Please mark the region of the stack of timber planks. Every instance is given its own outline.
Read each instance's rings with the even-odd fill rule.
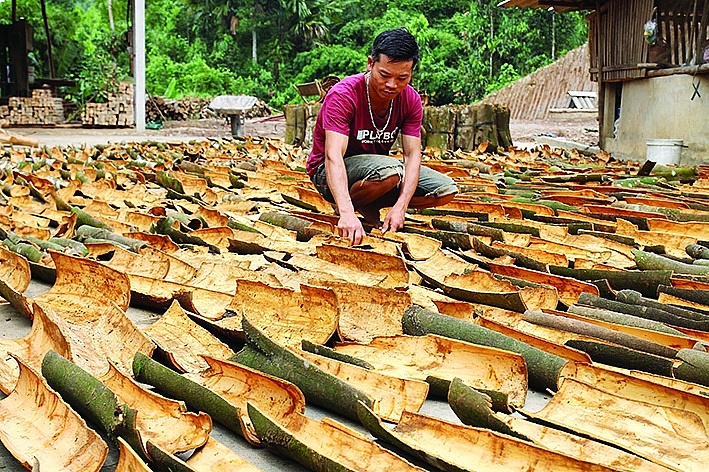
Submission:
[[[9,125],[52,125],[64,122],[63,99],[53,97],[51,91],[47,89],[37,89],[32,92],[32,97],[9,97],[8,105],[0,106],[0,115],[6,120]]]
[[[81,116],[82,124],[87,126],[129,127],[135,125],[134,106],[134,99],[133,84],[126,82],[119,83],[117,93],[109,93],[107,103],[87,103]]]

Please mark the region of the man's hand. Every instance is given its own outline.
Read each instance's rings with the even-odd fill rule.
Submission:
[[[360,244],[365,233],[361,223],[354,213],[349,214],[344,214],[340,216],[338,223],[338,229],[341,236],[347,238],[351,241],[352,245],[356,245]]]
[[[405,214],[406,213],[405,209],[400,209],[395,206],[388,211],[381,228],[382,233],[386,233],[388,231],[395,232],[403,228],[404,224]]]

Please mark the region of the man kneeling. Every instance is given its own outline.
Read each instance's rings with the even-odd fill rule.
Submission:
[[[458,190],[452,178],[421,165],[421,128],[423,109],[420,96],[409,84],[419,59],[419,48],[415,39],[407,30],[399,28],[381,33],[374,41],[367,64],[367,72],[344,78],[330,89],[319,112],[314,130],[312,151],[307,160],[307,171],[316,187],[326,200],[335,204],[339,215],[338,228],[343,236],[349,238],[353,244],[360,244],[365,230],[354,211],[359,212],[367,223],[379,227],[382,232],[400,230],[403,226],[407,208],[427,208],[443,205],[452,200]],[[388,156],[389,151],[400,132],[405,162]],[[390,207],[382,224],[380,220],[380,209]]]

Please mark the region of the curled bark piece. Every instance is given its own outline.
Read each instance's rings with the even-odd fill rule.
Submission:
[[[45,463],[47,469],[82,472],[99,471],[105,462],[108,452],[108,447],[97,433],[89,428],[84,420],[66,404],[58,394],[48,386],[44,379],[20,360],[16,359],[20,367],[19,379],[11,394],[0,401],[0,438],[5,446],[22,465],[29,469],[33,460],[39,466]]]
[[[574,269],[565,267],[553,266],[549,266],[549,271],[553,274],[569,277],[591,282],[605,279],[613,290],[632,289],[637,290],[646,296],[653,297],[657,296],[658,285],[670,285],[671,270],[653,270],[631,271],[587,269]]]
[[[124,404],[120,403],[115,393],[96,378],[55,352],[50,350],[45,356],[42,365],[42,374],[46,379],[48,384],[61,395],[64,400],[82,415],[97,425],[114,441],[120,436],[124,438],[137,453],[145,458],[145,453],[139,433],[136,427],[136,411]]]
[[[106,240],[114,242],[123,247],[128,248],[132,251],[138,253],[140,249],[146,245],[146,242],[125,237],[108,230],[87,225],[82,225],[76,229],[75,237],[80,241],[87,242],[91,240]]]
[[[119,437],[118,439],[119,453],[119,459],[114,472],[152,472],[149,467],[138,454],[136,454],[127,442],[123,438]]]
[[[702,321],[691,320],[665,311],[650,307],[638,305],[633,305],[600,297],[585,293],[582,293],[579,299],[579,304],[590,305],[599,308],[640,317],[668,324],[675,326],[703,331],[709,331],[709,323]]]
[[[405,333],[412,335],[436,334],[473,343],[499,348],[522,354],[527,364],[530,387],[542,390],[556,390],[560,370],[567,363],[565,359],[545,352],[509,337],[466,321],[430,311],[413,304],[406,312],[402,321]]]
[[[460,378],[456,378],[451,382],[448,394],[448,403],[456,415],[464,424],[477,427],[488,429],[521,439],[528,440],[525,436],[515,432],[506,424],[497,417],[491,408],[491,400],[487,395],[467,385]]]
[[[637,266],[640,270],[672,270],[674,273],[679,274],[705,275],[709,274],[709,267],[684,263],[653,253],[637,250],[633,250]]]
[[[268,374],[287,380],[300,388],[308,401],[341,414],[357,421],[357,402],[361,400],[371,407],[374,401],[367,395],[353,386],[318,368],[293,352],[271,340],[251,324],[247,318],[243,318],[242,323],[247,341],[246,346],[229,360],[234,361]]]
[[[709,321],[709,315],[692,310],[673,306],[659,302],[655,300],[644,297],[640,293],[633,290],[620,290],[617,295],[616,298],[618,302],[634,305],[641,305],[665,311],[691,320],[700,321]]]
[[[565,345],[586,352],[590,356],[593,361],[612,366],[635,370],[666,376],[672,376],[673,361],[669,359],[641,352],[620,346],[597,342],[582,340],[572,340],[566,341]]]
[[[347,427],[332,420],[325,418],[320,422],[303,415],[293,414],[282,423],[278,423],[249,402],[247,410],[259,436],[268,447],[274,449],[277,453],[290,457],[314,471],[326,472],[333,471],[357,471],[366,472],[377,470],[392,472],[422,470]]]
[[[660,322],[655,321],[640,317],[608,310],[577,305],[568,308],[567,312],[596,320],[600,320],[608,322],[627,326],[631,326],[677,336],[686,336],[685,334]]]
[[[674,367],[673,373],[676,378],[695,383],[709,387],[709,353],[702,351],[690,349],[683,349],[678,352],[678,357],[684,362],[678,366]]]
[[[236,407],[217,394],[155,361],[139,352],[134,356],[133,369],[137,381],[152,385],[162,392],[170,397],[184,401],[190,407],[208,414],[215,420],[237,434],[243,434],[239,420],[240,412]]]
[[[586,322],[546,313],[540,311],[526,310],[522,320],[535,324],[578,334],[606,341],[633,349],[668,358],[674,358],[678,351],[668,347],[608,328],[599,326]]]

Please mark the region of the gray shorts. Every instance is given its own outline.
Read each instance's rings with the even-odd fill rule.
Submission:
[[[344,158],[348,179],[348,190],[356,181],[380,181],[397,174],[401,178],[404,174],[404,165],[401,160],[384,155],[364,154]],[[457,193],[458,189],[452,178],[422,165],[420,171],[418,186],[414,194],[415,197],[440,197]],[[336,203],[327,183],[325,167],[323,162],[313,175],[311,179],[320,194],[331,203]]]

